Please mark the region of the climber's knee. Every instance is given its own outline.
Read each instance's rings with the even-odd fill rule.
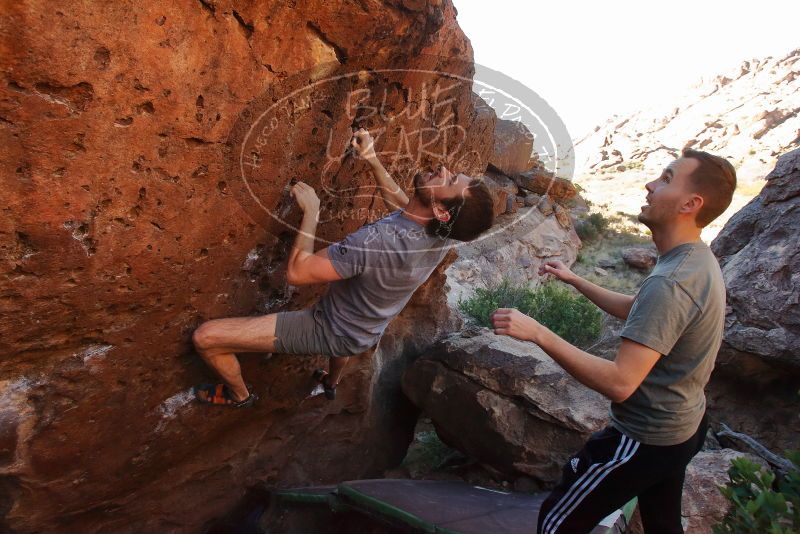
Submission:
[[[263,316],[224,318],[210,320],[201,324],[192,335],[193,342],[198,352],[207,360],[215,355],[242,352],[270,352],[274,350],[276,313]]]
[[[214,348],[215,344],[215,337],[214,330],[215,328],[211,321],[204,322],[196,329],[192,335],[192,341],[197,351],[202,355],[204,351]]]

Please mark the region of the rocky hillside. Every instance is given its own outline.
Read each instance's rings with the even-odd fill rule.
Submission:
[[[737,169],[739,185],[734,201],[728,211],[704,231],[704,239],[709,240],[715,236],[726,220],[758,193],[768,172],[775,166],[777,156],[800,145],[800,48],[782,57],[745,61],[737,69],[703,81],[688,90],[682,98],[625,116],[615,116],[576,143],[576,182],[584,188],[584,196],[597,205],[607,204],[607,211],[637,215],[643,200],[645,183],[657,175],[668,162],[678,156],[684,146],[700,149],[729,158]]]

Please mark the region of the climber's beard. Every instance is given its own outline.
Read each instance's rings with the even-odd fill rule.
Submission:
[[[432,207],[432,188],[429,184],[434,174],[435,173],[429,171],[427,172],[419,172],[413,177],[414,195],[424,207]]]

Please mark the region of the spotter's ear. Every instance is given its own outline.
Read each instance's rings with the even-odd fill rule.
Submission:
[[[680,207],[679,211],[683,213],[692,214],[696,215],[702,208],[704,204],[704,200],[702,196],[694,194]]]

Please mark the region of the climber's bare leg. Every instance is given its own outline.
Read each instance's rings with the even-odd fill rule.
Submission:
[[[216,372],[229,388],[237,401],[244,400],[249,394],[244,382],[235,352],[274,352],[275,346],[276,313],[264,316],[216,319],[205,322],[196,329],[192,338],[197,351],[206,363]]]
[[[329,376],[328,378],[330,387],[335,387],[339,382],[343,373],[344,369],[352,357],[340,357],[329,357]]]
[[[250,394],[244,382],[238,360],[232,352],[223,352],[217,353],[211,352],[209,353],[200,353],[204,360],[230,389],[234,400],[239,401],[246,399]]]

